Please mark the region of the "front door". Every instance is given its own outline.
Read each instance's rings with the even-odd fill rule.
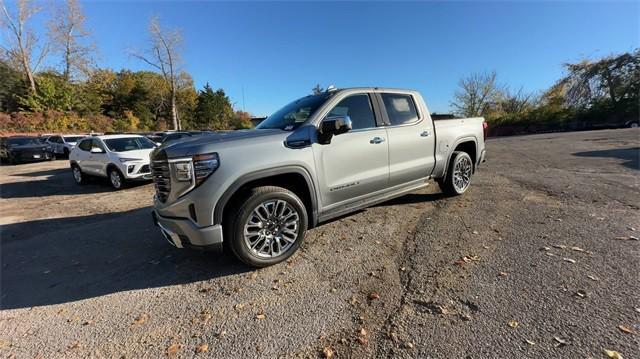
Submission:
[[[88,154],[87,165],[92,173],[98,175],[106,176],[105,168],[108,161],[107,156],[105,149],[100,140],[95,138],[91,140],[91,149]],[[93,152],[99,150],[102,152]]]
[[[425,114],[426,110],[419,111],[418,103],[413,95],[405,93],[381,93],[377,96],[385,111],[389,146],[389,161],[390,173],[389,186],[395,186],[426,178],[431,174],[435,164],[435,139],[432,120]]]
[[[378,127],[370,95],[366,93],[349,94],[330,110],[326,117],[348,115],[352,122],[352,131],[332,137],[331,144],[313,144],[313,149],[321,194],[322,203],[325,210],[337,207],[355,200],[364,198],[368,195],[383,189],[387,186],[389,174],[388,161],[388,143],[386,139],[387,135],[384,127]]]

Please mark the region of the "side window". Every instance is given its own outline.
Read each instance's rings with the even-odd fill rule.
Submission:
[[[376,127],[375,118],[369,95],[365,94],[358,94],[356,95],[352,95],[347,97],[338,103],[329,113],[326,117],[335,116],[343,116],[348,115],[352,122],[352,130],[371,128]]]
[[[92,139],[91,142],[92,143],[91,147],[93,148],[97,148],[104,152],[106,152],[103,145],[101,144],[99,140],[95,139]]]
[[[65,142],[63,140],[62,137],[58,136],[57,136],[56,136],[53,141],[53,142],[61,144]]]
[[[391,125],[400,125],[414,122],[418,120],[418,114],[412,96],[404,94],[383,93],[381,96]]]
[[[86,139],[88,140],[83,140],[78,146],[81,150],[86,151],[90,151],[92,146],[92,140],[90,139]]]

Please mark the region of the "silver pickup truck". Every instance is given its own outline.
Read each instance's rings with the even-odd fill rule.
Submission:
[[[161,146],[151,154],[155,190],[153,220],[169,242],[179,248],[220,249],[223,244],[241,260],[251,266],[262,267],[283,261],[293,254],[302,243],[306,230],[322,222],[422,188],[433,178],[445,193],[458,196],[468,189],[472,175],[485,156],[486,123],[482,117],[433,121],[425,103],[418,91],[380,88],[347,88],[311,95],[295,100],[267,118],[254,129],[207,135]]]

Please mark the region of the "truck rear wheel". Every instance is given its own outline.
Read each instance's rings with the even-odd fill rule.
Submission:
[[[229,246],[235,256],[248,265],[255,267],[264,267],[284,261],[297,251],[303,240],[308,224],[307,212],[304,204],[296,194],[284,188],[273,186],[263,186],[252,189],[244,201],[236,207],[235,216],[230,217],[231,225],[230,231]]]
[[[454,196],[463,194],[468,188],[470,184],[472,173],[473,175],[473,163],[471,157],[466,152],[454,151],[452,155],[447,172],[446,177],[437,181],[442,191],[446,194]]]

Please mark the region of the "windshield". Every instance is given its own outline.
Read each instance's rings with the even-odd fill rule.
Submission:
[[[117,152],[123,152],[137,150],[148,149],[152,149],[156,146],[154,143],[146,138],[142,137],[131,137],[127,138],[123,138],[109,139],[104,140],[105,144],[106,144],[110,151]]]
[[[40,140],[37,138],[33,138],[25,137],[23,138],[9,138],[7,141],[8,144],[13,146],[20,145],[40,145],[42,144]]]
[[[318,95],[311,95],[297,100],[287,105],[268,117],[257,126],[256,129],[272,129],[293,130],[306,121],[327,99],[331,97],[332,93],[323,93]]]
[[[83,136],[65,136],[63,137],[65,142],[70,143],[68,142],[74,143],[78,141],[80,139],[85,137]]]

